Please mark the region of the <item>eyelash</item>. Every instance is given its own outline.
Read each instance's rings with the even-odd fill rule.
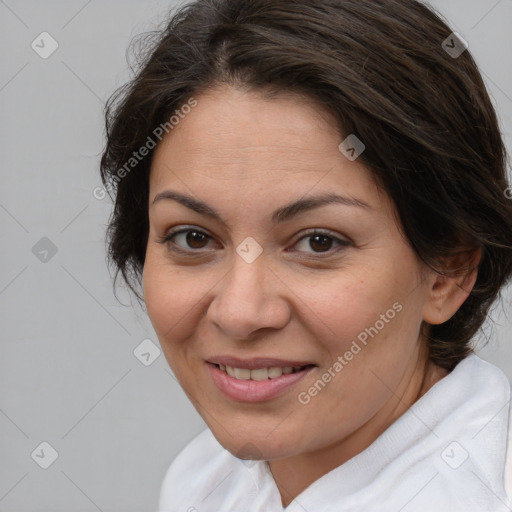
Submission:
[[[203,249],[192,250],[188,250],[178,247],[171,239],[178,235],[185,233],[194,232],[205,236],[212,239],[208,234],[201,230],[189,227],[189,228],[172,231],[157,239],[158,243],[168,246],[170,250],[178,253],[187,255],[200,253]],[[339,238],[329,231],[325,230],[312,229],[307,231],[303,236],[296,241],[294,245],[305,239],[314,237],[319,235],[333,240],[341,246],[336,250],[330,250],[323,252],[309,253],[315,255],[314,257],[322,258],[330,256],[334,253],[350,245],[350,242]]]

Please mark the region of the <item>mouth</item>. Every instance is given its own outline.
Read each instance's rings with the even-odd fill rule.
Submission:
[[[245,380],[262,381],[280,378],[282,375],[286,375],[298,373],[315,366],[316,365],[310,364],[299,366],[274,366],[250,369],[237,367],[221,364],[211,363],[221,371],[233,378],[239,380]]]
[[[234,358],[223,358],[223,362],[219,361],[205,361],[212,382],[224,396],[236,402],[265,402],[290,393],[296,384],[304,378],[318,366],[312,363],[298,364],[291,364],[287,361],[271,359],[257,359],[248,361],[234,360]],[[229,361],[232,364],[224,364]]]

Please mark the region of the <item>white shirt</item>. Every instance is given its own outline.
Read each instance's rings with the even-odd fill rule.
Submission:
[[[284,508],[267,461],[242,461],[223,448],[208,429],[199,434],[179,454],[167,470],[160,493],[159,512],[306,512],[512,512],[512,427],[511,384],[501,369],[471,354],[458,364],[451,373],[439,381],[365,450],[315,481]]]

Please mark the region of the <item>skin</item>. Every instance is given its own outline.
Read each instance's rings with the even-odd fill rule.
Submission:
[[[148,210],[150,225],[143,279],[146,308],[168,362],[181,385],[220,444],[236,456],[249,442],[254,445],[252,457],[268,461],[284,507],[317,479],[362,451],[448,372],[429,363],[421,326],[424,321],[436,325],[449,319],[463,303],[475,283],[476,270],[461,278],[443,278],[423,265],[400,233],[393,203],[375,184],[370,171],[358,160],[351,162],[337,149],[343,138],[330,114],[311,100],[287,93],[268,100],[259,92],[224,86],[195,96],[199,104],[160,142],[152,161]],[[318,367],[279,398],[259,403],[239,403],[225,396],[213,383],[204,360],[219,354],[242,357],[272,357],[310,361]],[[299,392],[308,390],[350,347],[358,334],[374,324],[397,302],[403,307],[306,406],[296,399]],[[331,191],[366,202],[370,209],[337,204],[314,209],[273,227],[270,221],[272,211],[296,199]],[[189,194],[219,211],[227,225],[195,212],[173,200],[152,201],[164,189]],[[246,263],[235,250],[250,235],[265,249],[253,263]],[[158,242],[169,230],[179,226],[206,233],[206,239],[178,235],[166,245]],[[304,233],[309,228],[332,231],[325,250]],[[468,263],[463,255],[448,265]],[[172,246],[185,250],[185,254],[173,253]],[[336,239],[347,241],[348,245],[337,244]]]

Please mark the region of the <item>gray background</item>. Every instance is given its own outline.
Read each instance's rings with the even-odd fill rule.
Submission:
[[[2,254],[0,269],[0,322],[2,335],[0,361],[0,512],[156,511],[162,477],[173,458],[205,425],[175,380],[162,354],[155,359],[156,347],[139,360],[132,352],[145,338],[159,344],[147,316],[130,297],[125,288],[119,288],[120,305],[113,295],[111,278],[105,263],[104,230],[112,206],[107,199],[97,200],[91,191],[100,184],[98,164],[103,145],[103,105],[110,94],[130,77],[124,53],[134,35],[157,28],[172,3],[168,1],[0,0],[0,152],[1,156],[0,227]],[[483,73],[500,116],[507,143],[511,149],[512,109],[511,32],[512,0],[439,0],[432,2],[466,40]],[[497,306],[483,332],[492,342],[478,354],[501,367],[512,381],[512,320],[503,313],[511,310],[512,290],[507,289],[504,302]],[[43,30],[49,32],[60,47],[45,60],[30,46]],[[47,470],[39,466],[51,461],[51,449],[40,443],[48,442],[59,455]]]

